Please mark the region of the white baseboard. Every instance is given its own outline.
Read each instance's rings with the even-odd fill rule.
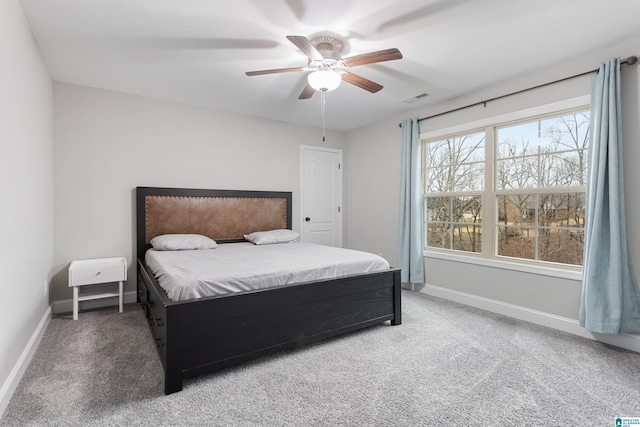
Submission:
[[[9,375],[7,379],[0,389],[0,418],[1,418],[27,367],[50,321],[52,309],[49,306],[44,313],[41,320],[15,365]]]
[[[640,352],[640,335],[634,334],[624,334],[614,335],[593,333],[580,326],[577,320],[555,315],[548,313],[487,298],[432,285],[420,286],[419,292],[467,305],[532,323],[565,332],[636,352]]]
[[[99,299],[83,301],[79,301],[79,311],[104,307],[118,305],[118,296],[114,297],[111,297]],[[66,299],[52,302],[53,314],[68,313],[73,311],[73,299]],[[128,291],[123,293],[124,304],[137,302],[137,291]]]

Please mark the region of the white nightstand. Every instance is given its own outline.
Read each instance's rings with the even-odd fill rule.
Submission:
[[[127,278],[127,265],[125,257],[110,258],[79,260],[72,261],[69,267],[69,286],[73,288],[73,319],[78,320],[78,307],[79,301],[89,300],[119,296],[119,312],[123,312],[123,283]],[[79,296],[79,287],[82,286],[111,282],[118,282],[118,292],[103,293],[84,296]]]

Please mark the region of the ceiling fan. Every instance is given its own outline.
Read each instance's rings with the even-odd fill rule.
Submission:
[[[402,55],[398,48],[393,48],[342,58],[341,54],[343,43],[334,37],[326,36],[321,36],[310,40],[303,36],[290,35],[286,37],[308,57],[308,63],[306,67],[298,67],[251,71],[244,73],[248,76],[254,76],[267,74],[310,71],[307,84],[297,99],[310,99],[315,91],[326,92],[336,89],[342,80],[373,93],[379,92],[384,86],[352,73],[348,69],[356,66],[400,59]]]

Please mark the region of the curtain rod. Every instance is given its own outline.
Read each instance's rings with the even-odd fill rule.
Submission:
[[[576,78],[591,74],[599,71],[599,69],[596,69],[567,77],[535,86],[485,100],[436,114],[418,119],[419,122],[448,114],[476,106],[483,105],[486,107],[487,103],[518,94],[551,85]],[[637,63],[638,59],[636,56],[631,56],[621,61],[621,64],[633,65]],[[402,123],[399,123],[399,127],[402,127]]]

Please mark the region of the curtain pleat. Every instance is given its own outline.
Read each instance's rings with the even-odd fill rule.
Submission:
[[[424,244],[424,234],[423,207],[421,181],[421,150],[419,138],[419,122],[417,118],[403,120],[402,125],[401,174],[400,210],[399,215],[398,265],[401,269],[401,281],[404,283],[421,284],[425,282],[423,250]]]
[[[589,155],[589,171],[586,195],[586,214],[582,291],[579,324],[592,332],[611,334],[630,332],[640,332],[640,294],[628,251],[624,209],[623,166],[621,122],[620,58],[615,58],[601,65],[594,82],[591,103],[591,115]]]

